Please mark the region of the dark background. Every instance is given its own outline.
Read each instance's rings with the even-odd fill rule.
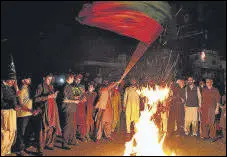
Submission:
[[[76,64],[85,59],[90,59],[99,60],[99,58],[108,57],[114,57],[121,53],[125,53],[130,55],[135,48],[138,42],[137,40],[119,35],[112,32],[80,24],[74,20],[80,10],[85,2],[81,1],[76,2],[70,1],[58,1],[54,2],[46,1],[1,1],[1,39],[7,39],[7,41],[1,43],[1,76],[6,73],[7,61],[9,53],[12,53],[14,58],[15,63],[18,74],[25,72],[29,72],[38,77],[44,72],[65,72],[70,68],[75,68]],[[206,6],[205,10],[206,14],[204,23],[203,23],[209,32],[208,36],[207,47],[213,49],[217,49],[220,54],[225,57],[226,49],[226,1],[216,1],[214,2],[203,2]],[[192,11],[192,15],[196,17],[197,15],[193,13],[193,9],[197,7],[197,2],[182,2],[179,1],[170,3],[175,3],[179,6],[183,4],[186,10]],[[187,41],[181,45],[188,46],[193,46],[193,42]]]

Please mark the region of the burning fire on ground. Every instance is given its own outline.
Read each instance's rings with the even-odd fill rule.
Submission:
[[[151,120],[151,117],[156,113],[157,109],[157,105],[159,102],[163,102],[168,98],[170,91],[170,90],[167,86],[163,88],[158,86],[156,86],[154,90],[147,87],[145,87],[140,90],[138,90],[138,92],[141,96],[146,97],[147,101],[145,104],[144,112],[142,110],[139,121],[135,124],[135,133],[131,140],[131,141],[125,143],[125,149],[124,156],[145,156],[143,155],[150,156],[167,156],[167,154],[163,151],[163,147],[162,147],[164,139],[165,139],[165,133],[161,140],[159,139],[159,130],[157,126],[155,125],[154,120]]]

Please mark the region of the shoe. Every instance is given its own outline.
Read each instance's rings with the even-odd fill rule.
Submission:
[[[210,143],[213,143],[217,141],[217,138],[211,138],[210,141]]]
[[[67,144],[70,145],[75,145],[73,146],[79,145],[78,142],[74,141],[71,142]]]
[[[99,140],[98,138],[95,142],[96,144],[100,144],[101,142],[100,138]]]
[[[21,156],[30,156],[23,150],[19,152],[18,155]]]
[[[37,156],[43,156],[43,152],[37,152]]]
[[[54,150],[54,148],[49,146],[45,146],[45,148],[43,149]]]
[[[107,140],[109,141],[113,141],[113,138],[112,137],[108,137]]]
[[[62,149],[69,150],[72,148],[67,145],[68,144],[62,143],[62,144]]]

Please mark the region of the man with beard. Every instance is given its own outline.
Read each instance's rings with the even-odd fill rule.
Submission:
[[[43,83],[39,84],[35,95],[35,109],[36,107],[35,115],[37,115],[37,122],[38,122],[36,131],[36,137],[38,144],[37,148],[40,155],[43,155],[43,151],[44,147],[47,149],[53,150],[54,148],[54,144],[56,137],[56,135],[61,135],[61,131],[59,119],[59,114],[57,105],[55,99],[58,93],[59,92],[55,92],[52,84],[53,76],[52,74],[48,74],[42,79],[44,79]]]
[[[218,89],[213,87],[213,80],[211,79],[206,79],[206,84],[207,88],[205,88],[202,92],[202,103],[200,111],[201,111],[201,138],[206,139],[207,139],[211,138],[211,142],[215,140],[216,134],[215,115],[217,115],[219,113],[220,101],[220,95]]]
[[[200,90],[199,88],[195,86],[194,82],[195,82],[192,77],[188,77],[188,84],[185,89],[186,96],[185,113],[185,134],[188,135],[190,134],[190,127],[192,124],[192,134],[193,136],[197,136],[198,134],[198,109],[201,105],[201,95]]]

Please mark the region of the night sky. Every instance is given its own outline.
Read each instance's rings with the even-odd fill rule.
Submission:
[[[7,60],[7,56],[11,53],[13,54],[16,66],[17,73],[24,72],[36,73],[38,74],[45,71],[56,72],[64,72],[71,68],[75,67],[77,63],[86,59],[91,59],[100,60],[106,57],[114,57],[121,53],[131,54],[135,48],[138,42],[137,40],[121,36],[112,32],[80,24],[74,20],[82,6],[85,2],[66,2],[68,1],[60,2],[59,1],[53,2],[38,1],[36,2],[27,1],[21,2],[5,1],[1,3],[1,40],[7,38],[7,42],[1,42],[1,75],[6,72]],[[209,31],[208,44],[209,48],[217,49],[222,56],[226,57],[225,53],[226,51],[226,1],[221,1],[219,2],[203,2],[207,4],[206,8],[209,16],[205,20],[205,24]],[[187,3],[188,8],[192,8],[195,7],[195,2],[178,2],[175,3]]]

